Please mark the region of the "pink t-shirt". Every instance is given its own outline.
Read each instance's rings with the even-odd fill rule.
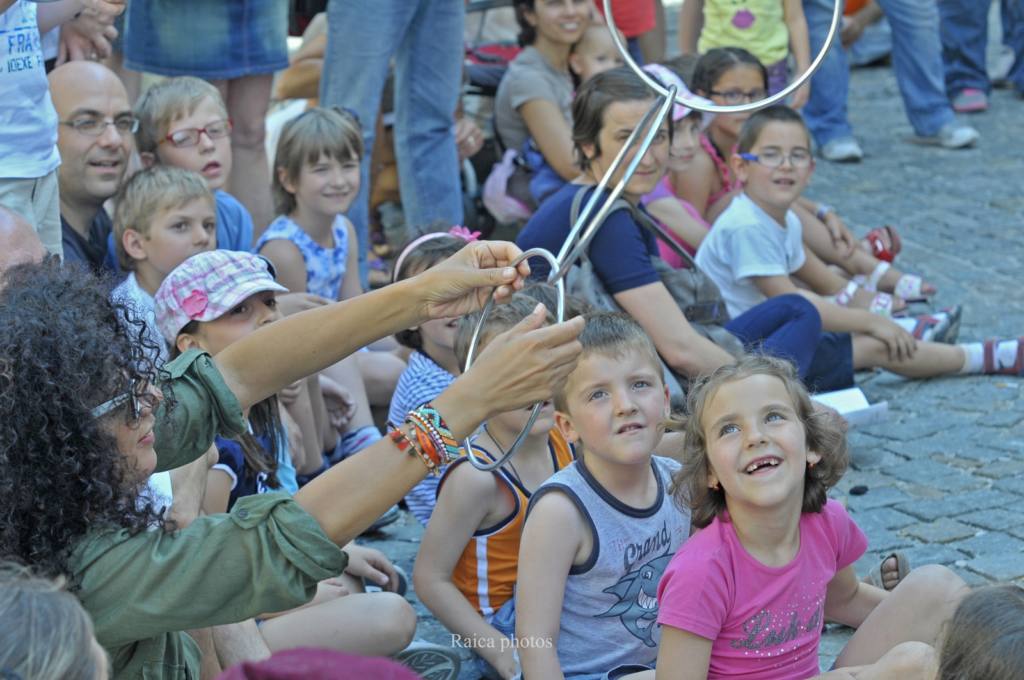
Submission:
[[[644,205],[648,205],[652,202],[665,198],[671,198],[675,200],[700,224],[709,229],[711,228],[694,206],[674,194],[669,177],[666,175],[649,194],[645,195],[641,200]],[[660,239],[658,239],[659,256],[674,269],[685,268],[689,267],[689,262],[686,261]],[[692,256],[696,256],[696,249],[659,221],[672,238],[687,252]]]
[[[658,622],[713,641],[708,678],[742,678],[746,680],[800,680],[819,674],[818,651],[827,585],[838,572],[854,562],[866,551],[867,539],[840,504],[830,499],[821,513],[804,513],[800,520],[800,547],[795,558],[785,567],[767,567],[755,559],[741,545],[732,524],[719,518],[684,542],[663,574],[658,591],[659,613]]]

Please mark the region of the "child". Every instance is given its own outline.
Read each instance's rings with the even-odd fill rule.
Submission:
[[[265,260],[257,255],[217,250],[190,258],[169,275],[157,294],[157,313],[161,331],[177,355],[194,347],[214,355],[257,330],[280,319],[275,297],[288,290],[274,279]],[[308,605],[274,616],[265,616],[259,631],[272,651],[299,646],[325,646],[341,651],[371,655],[393,655],[408,645],[417,616],[402,596],[394,593],[365,593],[361,578],[368,578],[391,591],[398,589],[400,579],[391,563],[378,551],[350,544],[344,547],[350,561],[344,575],[321,582],[316,597]],[[293,494],[299,490],[284,444],[286,437],[278,417],[277,396],[271,396],[246,411],[250,431],[235,439],[216,437],[220,461],[210,469],[203,506],[208,515],[230,511],[237,499],[278,489]]]
[[[511,679],[517,671],[512,640],[515,603],[513,595],[522,529],[531,493],[546,479],[573,461],[573,450],[554,426],[552,404],[546,402],[518,453],[498,470],[486,473],[466,464],[466,457],[449,466],[439,483],[437,503],[421,542],[413,578],[418,596],[449,630],[466,640],[473,640],[480,676]],[[533,409],[527,408],[490,418],[474,442],[474,456],[482,462],[492,462],[502,455],[523,428]],[[535,299],[519,293],[508,304],[492,309],[479,340],[480,347],[530,314],[538,304]],[[470,339],[479,319],[478,313],[461,319],[455,346],[460,363],[464,363]]]
[[[801,222],[790,209],[809,181],[813,168],[808,132],[799,114],[783,105],[757,111],[743,126],[732,168],[744,185],[744,192],[735,198],[716,222],[698,251],[696,263],[717,283],[731,314],[739,314],[770,297],[791,293],[803,294],[819,311],[825,332],[840,346],[843,357],[839,362],[853,369],[881,367],[911,378],[960,373],[1022,372],[1024,352],[1017,340],[997,343],[993,341],[955,346],[930,342],[917,342],[908,330],[918,331],[931,323],[928,316],[920,319],[889,319],[862,309],[843,307],[832,300],[842,294],[845,281],[823,264],[801,239]],[[943,326],[941,322],[929,330],[938,338]]]
[[[343,215],[360,191],[360,160],[363,154],[362,135],[358,122],[349,114],[332,109],[312,108],[287,123],[283,128],[277,147],[272,188],[279,215],[257,242],[255,250],[269,259],[279,273],[281,282],[292,293],[310,293],[326,300],[345,300],[362,293],[359,277],[358,255],[360,248],[353,224]],[[368,349],[328,370],[325,374],[347,390],[355,400],[355,415],[349,431],[331,462],[354,453],[380,438],[373,424],[371,407],[386,404],[405,365],[399,358],[388,352]]]
[[[830,206],[801,197],[793,208],[804,226],[804,241],[823,260],[840,267],[864,289],[852,295],[852,302],[865,308],[870,304],[896,312],[904,308],[904,301],[923,300],[935,293],[935,288],[915,275],[902,273],[887,262],[881,261],[862,248],[858,248],[844,223]],[[742,188],[729,167],[729,158],[738,139],[741,128],[750,113],[716,115],[701,140],[701,146],[689,167],[672,174],[672,185],[676,194],[697,208],[708,222],[713,222]],[[698,60],[692,83],[695,92],[721,105],[734,99],[755,100],[761,97],[767,85],[767,73],[763,65],[751,54],[741,47],[712,49]],[[878,229],[869,233],[868,238],[892,238],[892,230]],[[870,295],[865,292],[884,291],[887,295]]]
[[[170,166],[157,166],[135,174],[125,183],[116,201],[113,233],[119,266],[129,275],[112,293],[112,299],[132,306],[138,316],[145,320],[152,351],[161,364],[167,360],[167,347],[158,329],[154,315],[154,297],[160,285],[169,273],[190,256],[217,248],[215,200],[203,178],[194,172]]]
[[[938,670],[934,680],[1015,680],[1024,676],[1024,589],[1014,583],[979,588],[963,598],[948,625],[943,639],[939,646]]]
[[[600,22],[591,22],[577,43],[572,46],[568,60],[569,66],[576,79],[578,85],[584,83],[599,73],[624,65],[624,61],[615,45],[608,26]]]
[[[691,504],[694,525],[700,528],[673,557],[658,587],[662,636],[657,662],[657,677],[694,679],[734,677],[797,680],[819,676],[818,645],[824,620],[836,621],[858,629],[835,665],[848,668],[819,677],[836,679],[881,659],[895,644],[916,639],[933,645],[967,586],[945,567],[931,566],[913,571],[890,593],[858,581],[851,565],[866,551],[867,539],[839,503],[826,497],[847,466],[847,443],[839,420],[815,409],[788,361],[756,355],[718,370],[690,391],[683,466],[673,482],[676,500]],[[882,660],[871,677],[908,678],[910,674],[882,674],[890,660]]]
[[[409,410],[432,400],[452,383],[460,372],[459,363],[454,350],[455,335],[458,318],[433,320],[396,334],[395,338],[399,344],[412,350],[406,367],[399,379],[388,411],[388,427],[392,428],[401,421]],[[395,262],[394,282],[410,278],[434,266],[460,250],[470,241],[475,239],[475,235],[453,228],[450,233],[430,233],[413,240],[401,252]],[[438,477],[428,476],[414,487],[404,498],[409,510],[423,525],[427,524],[436,501]]]
[[[699,212],[687,201],[675,195],[671,182],[671,173],[686,169],[694,158],[699,148],[701,134],[713,118],[713,114],[706,114],[676,103],[672,113],[673,134],[669,151],[668,172],[659,182],[655,189],[644,197],[641,202],[652,216],[657,219],[686,251],[694,256],[709,227]],[[658,64],[648,64],[643,68],[666,87],[675,86],[679,96],[696,103],[711,104],[708,100],[692,94],[678,74],[668,67]],[[673,268],[689,267],[689,263],[668,246],[659,240],[658,244],[659,256]]]
[[[658,642],[656,586],[671,556],[689,533],[689,512],[673,503],[667,490],[671,475],[679,469],[677,461],[651,456],[661,437],[670,406],[656,349],[641,327],[626,315],[601,313],[588,316],[580,341],[583,347],[577,366],[555,397],[555,422],[567,440],[578,445],[581,458],[549,479],[533,494],[521,542],[516,600],[516,633],[525,678],[599,678],[613,669],[637,665],[652,667]]]
[[[143,165],[149,167],[158,164],[174,166],[200,173],[215,196],[217,212],[217,248],[249,252],[253,245],[254,227],[251,216],[242,204],[223,189],[230,175],[232,159],[230,135],[232,126],[219,91],[210,83],[195,77],[185,76],[165,79],[149,88],[140,98],[135,107],[135,114],[139,121],[136,143]]]
[[[800,0],[747,0],[741,3],[724,0],[695,0],[687,3],[680,16],[680,44],[684,53],[705,53],[714,48],[743,46],[750,50],[768,70],[768,94],[774,94],[785,88],[789,81],[788,56],[792,54],[797,74],[803,74],[808,70],[811,60],[807,25]],[[810,86],[806,83],[793,93],[792,106],[799,109],[808,101]],[[727,104],[738,104],[743,102],[738,99]]]

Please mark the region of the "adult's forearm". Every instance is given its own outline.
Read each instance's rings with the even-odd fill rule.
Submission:
[[[408,282],[400,282],[352,299],[295,314],[267,326],[231,345],[215,357],[215,362],[225,381],[244,409],[263,400],[283,387],[332,365],[370,343],[419,323],[422,319]]]

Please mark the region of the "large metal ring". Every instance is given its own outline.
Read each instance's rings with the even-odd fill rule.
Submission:
[[[712,113],[736,113],[754,111],[782,101],[807,81],[819,67],[836,37],[842,16],[842,0],[835,0],[832,19],[828,33],[821,49],[806,71],[781,91],[758,101],[735,105],[707,105],[679,98],[679,103],[695,110]],[[633,59],[619,34],[611,9],[611,0],[603,0],[604,15],[610,30],[612,39],[625,62],[647,85],[663,96],[669,95],[667,89],[644,71]]]
[[[511,445],[498,460],[491,463],[485,463],[477,459],[472,452],[471,438],[467,437],[463,443],[466,454],[471,464],[480,471],[492,471],[500,467],[518,451],[534,424],[542,407],[542,403],[536,403],[533,408],[527,423]],[[469,371],[485,321],[493,305],[493,296],[487,300],[482,310],[480,318],[473,332],[467,352],[465,370]],[[559,264],[554,254],[544,248],[533,248],[523,253],[509,265],[513,267],[532,257],[541,257],[547,261],[553,273],[558,270]],[[557,296],[556,317],[558,323],[564,322],[565,312],[565,295],[564,280],[558,279],[555,283]]]

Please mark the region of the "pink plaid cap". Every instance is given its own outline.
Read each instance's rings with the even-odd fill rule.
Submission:
[[[192,320],[203,322],[215,320],[253,294],[266,291],[287,293],[288,289],[276,282],[269,262],[260,256],[240,251],[216,250],[194,255],[176,267],[163,281],[155,296],[155,314],[158,327],[166,340],[173,343],[181,330]]]
[[[660,64],[646,64],[643,69],[667,88],[673,85],[677,86],[677,98],[703,105],[713,105],[711,101],[692,93],[675,72]],[[679,121],[692,113],[694,109],[682,105],[677,102],[673,107],[672,118],[673,122]],[[714,114],[701,112],[701,129],[706,128],[714,118]]]

